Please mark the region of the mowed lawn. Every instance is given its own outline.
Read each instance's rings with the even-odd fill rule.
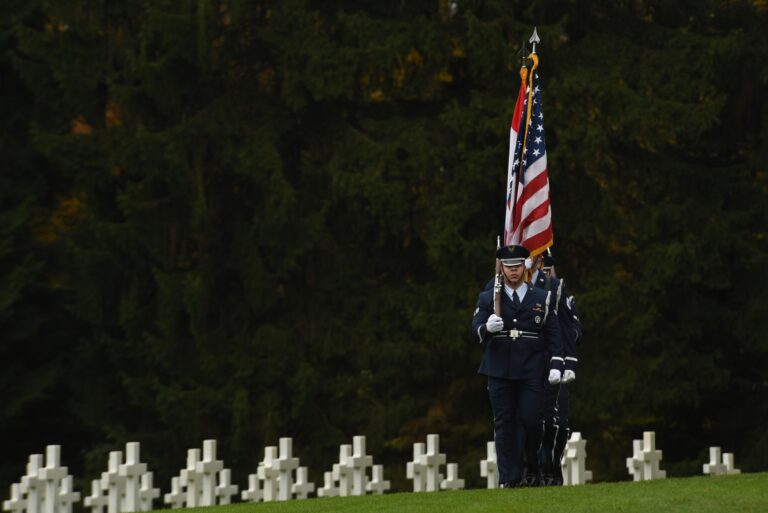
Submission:
[[[443,491],[438,493],[400,493],[376,496],[333,498],[322,498],[253,504],[245,503],[197,509],[211,513],[334,512],[347,513],[390,512],[444,513],[489,512],[534,513],[601,513],[610,512],[633,513],[704,513],[743,512],[768,513],[768,473],[751,473],[731,476],[676,478],[635,483],[631,482],[603,483],[572,487],[498,490],[480,490]]]

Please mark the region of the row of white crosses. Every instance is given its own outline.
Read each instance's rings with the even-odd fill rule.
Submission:
[[[216,440],[204,440],[202,454],[199,448],[188,449],[186,467],[181,470],[179,476],[171,478],[171,492],[164,495],[164,503],[175,509],[186,507],[197,507],[212,506],[218,504],[230,504],[232,496],[236,495],[238,491],[238,486],[231,483],[231,470],[224,468],[223,461],[217,459],[217,445]]]
[[[703,465],[703,473],[709,475],[726,475],[739,474],[741,473],[740,469],[735,468],[733,453],[725,453],[721,455],[721,447],[709,447],[710,457],[710,462]]]
[[[373,465],[373,458],[366,454],[366,436],[353,436],[353,444],[344,444],[340,446],[339,461],[333,465],[331,470],[324,473],[324,485],[316,489],[315,484],[308,481],[307,468],[299,465],[299,459],[293,456],[291,438],[280,438],[279,447],[272,446],[266,447],[263,461],[259,463],[256,473],[248,476],[249,488],[242,492],[242,500],[252,502],[282,501],[294,499],[306,499],[312,493],[316,491],[318,497],[353,496],[362,496],[368,493],[381,494],[391,488],[390,482],[383,479],[383,465]],[[368,469],[371,469],[371,478],[368,477]],[[294,470],[296,475],[295,481],[293,476]]]
[[[68,468],[60,465],[60,455],[61,449],[59,445],[49,445],[46,449],[45,459],[43,463],[43,455],[37,454],[30,456],[25,473],[20,482],[11,485],[11,495],[9,499],[3,502],[3,510],[15,513],[72,513],[72,504],[80,500],[80,492],[73,492],[72,476],[68,474]]]
[[[586,459],[586,440],[584,440],[579,432],[574,432],[567,442],[562,456],[561,465],[564,485],[580,485],[592,480],[592,472],[585,469]],[[494,441],[488,441],[486,447],[487,454],[485,459],[480,461],[480,476],[486,478],[486,484],[488,489],[493,489],[498,488],[499,483],[497,454]]]
[[[279,453],[277,446],[270,446],[266,447],[263,461],[259,463],[255,474],[249,475],[248,479],[249,485],[248,489],[243,491],[241,496],[244,501],[253,502],[265,502],[290,500],[294,497],[301,499],[307,498],[308,494],[314,490],[314,484],[307,482],[307,467],[299,467],[299,459],[293,456],[292,438],[279,438]],[[296,479],[294,482],[293,475],[296,470]]]
[[[661,479],[666,478],[666,471],[659,469],[663,452],[655,447],[655,432],[649,431],[643,433],[643,440],[633,440],[633,455],[626,460],[627,468],[634,481]],[[580,485],[592,480],[592,472],[586,469],[586,441],[579,432],[573,432],[568,440],[562,456],[561,467],[563,475],[564,485]],[[711,475],[737,474],[741,471],[735,468],[733,453],[721,454],[720,447],[710,447],[710,462],[703,465],[703,473]],[[495,442],[487,442],[487,457],[480,462],[480,476],[487,478],[487,488],[498,488],[498,467],[495,446]]]
[[[110,452],[107,471],[93,481],[91,494],[84,498],[84,505],[94,513],[131,513],[153,510],[153,501],[160,496],[160,490],[153,487],[153,475],[140,460],[139,443],[131,442],[126,445],[125,462],[121,451]],[[31,455],[21,482],[12,485],[10,498],[3,502],[3,510],[13,513],[71,513],[73,503],[80,501],[80,493],[73,490],[72,477],[60,462],[61,448],[57,444],[46,447],[46,455]],[[201,451],[197,447],[188,451],[186,467],[171,482],[171,492],[164,495],[164,503],[174,508],[208,506],[231,503],[239,488],[231,482],[231,473],[216,456],[216,440],[205,440]],[[280,438],[278,446],[265,447],[264,461],[259,463],[256,473],[248,476],[248,488],[241,493],[242,501],[265,502],[307,498],[316,488],[307,478],[307,468],[299,465],[299,459],[293,456],[292,438]],[[324,476],[324,484],[316,490],[317,497],[353,496],[384,493],[391,488],[390,481],[384,480],[382,465],[373,465],[373,458],[366,453],[366,440],[364,436],[354,436],[352,444],[340,445],[339,460]],[[440,453],[439,435],[429,434],[426,443],[414,443],[413,460],[407,463],[407,477],[413,480],[413,492],[430,492],[465,488],[465,481],[458,476],[458,464],[446,462],[446,454]],[[627,459],[628,471],[635,481],[640,481],[665,478],[667,473],[659,468],[663,453],[655,447],[655,432],[644,432],[642,440],[633,440],[633,455]],[[561,462],[565,485],[580,485],[592,480],[592,472],[586,469],[586,441],[575,431],[567,442]],[[721,447],[710,447],[710,462],[703,465],[703,473],[711,475],[738,474],[732,453],[721,454]],[[480,475],[487,479],[487,488],[498,488],[498,466],[494,441],[486,444],[487,457],[480,462]],[[446,464],[446,477],[441,471]]]
[[[107,471],[102,473],[101,478],[92,481],[91,495],[84,497],[84,505],[91,509],[92,513],[103,513],[106,507],[107,513],[126,513],[144,511],[149,511],[153,509],[153,501],[159,497],[161,491],[153,486],[153,474],[147,470],[147,465],[140,462],[140,447],[138,442],[130,442],[126,445],[125,462],[121,451],[113,451],[109,453]]]
[[[159,496],[160,490],[152,487],[152,473],[147,471],[147,466],[139,461],[139,443],[131,442],[126,447],[127,460],[122,462],[122,451],[112,451],[109,456],[108,470],[102,474],[101,479],[92,481],[92,493],[84,499],[85,505],[91,509],[93,513],[102,513],[106,507],[108,513],[126,513],[151,510],[153,500]],[[20,483],[11,486],[11,498],[3,503],[3,509],[15,513],[72,513],[72,504],[80,500],[80,493],[73,490],[72,476],[67,474],[68,469],[60,464],[60,445],[49,445],[46,449],[45,466],[42,454],[31,455],[24,475]]]
[[[366,454],[366,436],[353,436],[353,444],[341,444],[339,451],[339,461],[333,464],[331,470],[324,472],[324,485],[317,490],[318,497],[353,496],[362,496],[368,493],[377,494],[382,494],[391,488],[391,482],[383,479],[383,465],[374,465],[372,456]],[[371,468],[371,479],[368,478],[368,468]]]
[[[413,492],[432,492],[440,490],[450,490],[463,489],[466,482],[458,477],[458,463],[447,463],[446,454],[440,453],[439,446],[439,434],[428,434],[426,444],[419,442],[413,444],[413,460],[406,464],[406,476],[413,481]],[[447,478],[441,472],[441,465],[446,465]]]
[[[666,471],[659,469],[663,451],[656,449],[655,432],[647,431],[643,433],[643,440],[633,440],[633,455],[626,460],[627,468],[634,481],[640,481],[666,478]],[[721,455],[721,447],[710,447],[710,462],[703,465],[703,473],[710,475],[739,474],[740,470],[735,468],[733,453],[726,453]]]

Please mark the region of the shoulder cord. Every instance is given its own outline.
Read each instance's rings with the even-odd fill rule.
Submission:
[[[555,306],[555,313],[558,314],[558,308],[564,286],[564,279],[560,279],[560,282],[557,290],[557,294]]]

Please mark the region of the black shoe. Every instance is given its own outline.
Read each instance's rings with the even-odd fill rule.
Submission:
[[[525,477],[522,482],[522,485],[528,487],[535,487],[542,486],[542,479],[540,474],[526,473]]]
[[[508,488],[517,488],[522,487],[522,482],[508,481],[510,482],[500,483],[499,488],[507,489]]]

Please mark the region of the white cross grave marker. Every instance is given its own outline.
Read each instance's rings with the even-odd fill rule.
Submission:
[[[201,505],[200,497],[201,493],[201,476],[197,470],[197,466],[200,461],[200,448],[188,449],[187,456],[187,467],[181,470],[179,478],[179,484],[181,488],[186,491],[186,496],[185,503],[187,508],[197,507]]]
[[[352,446],[348,444],[344,444],[340,446],[339,462],[333,465],[332,470],[332,474],[334,481],[338,482],[339,486],[339,496],[350,496],[352,491],[352,468],[349,461],[352,455]]]
[[[43,455],[39,454],[30,455],[28,463],[26,467],[26,473],[21,480],[20,492],[26,497],[26,509],[27,513],[41,513],[44,494],[44,482],[39,476],[39,472],[43,465]]]
[[[140,479],[139,500],[140,511],[145,512],[153,510],[153,503],[155,499],[159,498],[160,494],[159,488],[153,488],[153,472],[147,472],[142,474]]]
[[[413,460],[407,463],[406,470],[406,477],[413,480],[413,492],[421,492],[425,491],[425,472],[426,468],[422,461],[425,451],[425,443],[414,443],[413,448]]]
[[[186,500],[186,493],[182,489],[180,482],[181,478],[179,477],[172,477],[171,484],[171,492],[164,494],[164,503],[170,505],[172,509],[178,509],[183,508]]]
[[[250,474],[248,477],[248,489],[241,491],[241,496],[242,500],[255,503],[262,500],[263,496],[260,486],[260,482],[258,474]]]
[[[723,453],[723,463],[725,467],[725,473],[729,475],[740,474],[741,470],[735,468],[735,458],[733,453]]]
[[[216,476],[223,468],[223,462],[216,459],[216,440],[204,440],[203,445],[203,459],[196,464],[196,473],[201,476],[201,499],[200,506],[211,506],[216,505]]]
[[[238,486],[231,483],[231,469],[222,469],[219,473],[219,483],[216,487],[215,492],[218,499],[218,504],[223,505],[231,504],[231,496],[238,494]]]
[[[108,470],[101,475],[101,489],[107,491],[107,513],[121,513],[121,500],[123,495],[125,483],[125,478],[119,474],[119,468],[122,463],[122,451],[112,451],[109,453]]]
[[[315,484],[311,482],[308,482],[308,467],[298,467],[296,481],[292,487],[292,493],[295,494],[297,499],[306,499],[309,493],[315,492]]]
[[[324,485],[317,490],[318,497],[334,497],[339,496],[339,488],[335,487],[334,483],[333,472],[324,472]]]
[[[26,506],[26,502],[21,491],[21,483],[14,483],[11,486],[10,498],[2,502],[2,510],[14,513],[23,513]]]
[[[721,447],[710,447],[710,462],[703,465],[703,474],[716,475],[741,474],[740,470],[734,468],[734,453],[725,453],[721,455]]]
[[[366,488],[367,491],[380,495],[391,488],[391,481],[383,479],[383,465],[372,465],[372,479],[367,483]]]
[[[97,479],[92,481],[91,490],[91,495],[84,497],[84,505],[89,508],[91,508],[91,513],[103,513],[103,509],[107,506],[108,502],[107,496],[103,495],[102,492],[101,480]]]
[[[123,512],[130,513],[139,511],[139,495],[141,475],[147,471],[147,465],[140,462],[140,446],[138,442],[130,442],[126,444],[126,461],[119,466],[118,472],[125,480]]]
[[[366,436],[353,436],[353,452],[351,457],[348,461],[352,469],[352,495],[361,496],[366,494],[367,478],[367,468],[371,467],[373,463],[373,457],[365,454],[366,450]]]
[[[465,480],[458,478],[458,463],[447,463],[447,478],[443,480],[440,484],[440,489],[445,490],[454,490],[463,489],[465,486]]]
[[[562,459],[561,466],[563,477],[564,485],[582,485],[592,480],[592,471],[585,470],[586,456],[586,440],[583,439],[580,432],[573,432],[567,442]]]
[[[59,489],[61,482],[67,474],[67,467],[60,466],[60,455],[61,447],[58,445],[50,445],[46,447],[46,453],[45,466],[40,469],[37,476],[45,483],[45,495],[43,501],[43,509],[44,513],[57,513],[58,499]]]
[[[278,448],[275,446],[267,446],[265,450],[264,460],[258,465],[257,472],[258,477],[264,482],[263,493],[263,498],[264,502],[268,502],[277,500],[278,494],[278,478],[280,474],[279,470],[275,466],[278,454]]]
[[[429,434],[427,437],[427,452],[421,458],[422,465],[426,467],[426,492],[439,491],[439,485],[442,480],[440,469],[441,465],[446,464],[446,455],[439,452],[439,434]]]
[[[633,477],[633,481],[640,481],[658,479],[662,479],[666,477],[666,471],[659,469],[659,465],[662,459],[662,451],[655,448],[655,432],[649,431],[643,432],[643,440],[633,440],[633,455],[625,461],[629,472]]]
[[[81,493],[73,490],[73,478],[71,475],[67,475],[61,482],[61,488],[58,495],[58,513],[72,513],[72,506],[75,502],[79,502],[81,497]]]
[[[720,475],[725,473],[725,467],[722,463],[721,448],[719,447],[710,447],[709,449],[710,457],[710,462],[703,465],[703,473],[711,475]]]
[[[643,474],[646,480],[661,479],[666,478],[666,471],[659,469],[659,465],[662,459],[662,451],[655,448],[655,432],[649,431],[643,433]]]
[[[626,466],[630,475],[633,477],[633,481],[638,482],[644,480],[643,473],[642,456],[643,440],[633,440],[632,456],[626,458]]]
[[[294,457],[292,453],[292,438],[285,437],[279,439],[280,454],[278,459],[276,460],[275,467],[279,472],[278,500],[283,501],[291,500],[292,496],[293,480],[293,471],[299,467],[299,459]]]
[[[480,475],[487,478],[487,489],[494,489],[498,488],[498,466],[495,445],[495,441],[489,441],[487,444],[487,454],[486,459],[480,461]]]

